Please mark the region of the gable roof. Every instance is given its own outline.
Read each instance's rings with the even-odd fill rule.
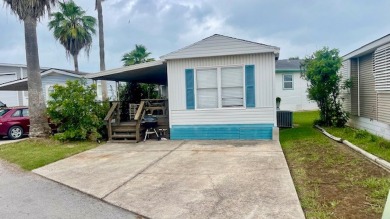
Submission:
[[[390,34],[389,34],[362,46],[359,48],[349,53],[348,53],[342,57],[345,60],[352,58],[358,57],[370,53],[374,51],[379,47],[388,43],[390,43]]]
[[[28,87],[27,83],[28,79],[27,77],[25,78],[19,79],[12,81],[7,82],[0,84],[0,90],[17,91],[24,91],[22,90],[28,91]],[[74,71],[68,70],[58,69],[50,68],[52,69],[45,70],[41,72],[41,77],[44,77],[51,74],[58,74],[70,76],[70,77],[81,78],[88,74],[88,73],[83,72],[75,73]]]
[[[289,72],[300,72],[301,70],[301,68],[300,68],[302,60],[298,59],[284,59],[282,60],[277,60],[275,64],[276,73]]]
[[[257,53],[268,53],[273,52],[278,58],[279,54],[280,48],[255,42],[230,37],[217,34],[213,35],[195,43],[183,48],[160,57],[160,58],[164,60],[177,59],[188,58],[209,57],[231,55],[256,54]]]

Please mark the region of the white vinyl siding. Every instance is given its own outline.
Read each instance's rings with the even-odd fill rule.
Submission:
[[[274,82],[275,68],[275,55],[272,53],[267,53],[263,54],[241,55],[201,58],[170,60],[167,61],[168,79],[169,105],[170,125],[181,125],[185,124],[189,125],[204,124],[244,124],[275,123],[276,119],[276,114],[274,110],[275,106]],[[186,110],[185,73],[185,69],[194,69],[194,73],[197,69],[214,67],[243,66],[246,65],[255,65],[255,100],[256,104],[255,108],[248,109],[226,108],[220,108],[204,110]]]
[[[375,90],[378,91],[390,91],[390,44],[388,44],[378,48],[374,53],[374,59],[373,64],[375,83]]]
[[[293,82],[293,75],[289,74],[284,74],[283,77],[283,89],[288,90],[292,90],[294,89]]]
[[[215,68],[213,69],[205,69],[197,70],[196,73],[196,100],[197,108],[199,109],[218,108],[218,86],[217,69]]]

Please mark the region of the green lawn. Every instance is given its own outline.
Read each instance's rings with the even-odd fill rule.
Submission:
[[[384,139],[375,135],[373,135],[364,130],[359,130],[348,127],[343,128],[325,128],[327,132],[335,136],[340,138],[345,139],[366,151],[379,157],[390,162],[390,141]]]
[[[282,129],[280,132],[280,141],[284,152],[304,211],[307,218],[380,218],[390,186],[390,174],[384,170],[378,167],[344,145],[329,139],[313,127],[313,122],[318,116],[318,112],[298,112],[294,114],[294,128],[290,129]]]
[[[22,168],[26,170],[31,170],[48,164],[56,161],[73,155],[98,146],[97,142],[68,142],[64,143],[50,139],[30,139],[22,141],[3,145],[0,145],[0,158],[16,164]]]

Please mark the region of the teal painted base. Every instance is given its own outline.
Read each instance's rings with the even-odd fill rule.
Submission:
[[[222,125],[173,125],[170,131],[170,138],[174,140],[230,140],[237,139],[248,140],[252,140],[261,139],[268,140],[272,139],[273,124],[224,124]]]

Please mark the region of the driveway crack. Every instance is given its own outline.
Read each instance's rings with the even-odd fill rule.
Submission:
[[[117,187],[110,192],[103,196],[101,199],[104,199],[113,193],[126,184],[141,174],[154,165],[166,157],[186,143],[186,141],[184,141],[181,143],[176,147],[169,152],[154,161],[141,170],[129,179],[127,180]]]

